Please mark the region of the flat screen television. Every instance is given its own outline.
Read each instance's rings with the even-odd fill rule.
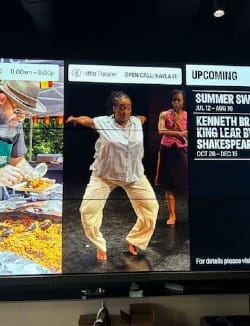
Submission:
[[[249,224],[250,144],[250,83],[249,78],[250,66],[185,64],[139,65],[92,63],[69,60],[14,59],[2,58],[0,64],[1,88],[4,94],[9,81],[32,81],[39,85],[38,101],[46,107],[46,112],[34,113],[22,122],[23,132],[26,148],[25,159],[34,168],[39,164],[46,164],[47,172],[44,178],[36,183],[24,180],[12,187],[2,185],[2,199],[0,203],[0,275],[1,299],[35,298],[76,298],[87,295],[86,289],[94,289],[94,295],[125,295],[135,285],[137,295],[139,289],[149,294],[166,294],[170,283],[221,282],[228,280],[232,289],[232,280],[243,280],[244,286],[237,285],[237,290],[248,291],[250,260]],[[164,174],[173,156],[172,168],[175,184],[186,182],[186,192],[172,191],[168,181],[172,173]],[[131,230],[135,233],[136,255],[128,245]],[[83,194],[95,184],[97,192],[83,201]],[[156,179],[159,163],[166,179]],[[97,250],[107,248],[105,259],[102,251],[97,258]],[[163,153],[162,147],[171,148],[170,154]],[[1,122],[2,129],[6,130],[6,123]],[[125,104],[118,102],[122,99],[129,100]],[[88,209],[81,204],[88,202]],[[140,143],[139,147],[134,147],[136,142]],[[150,196],[144,191],[150,189]],[[143,178],[143,186],[138,182]],[[112,93],[114,97],[110,103]]]

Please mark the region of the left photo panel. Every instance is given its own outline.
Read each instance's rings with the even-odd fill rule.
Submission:
[[[62,211],[63,189],[63,141],[64,119],[64,61],[58,60],[41,60],[0,58],[0,263],[0,275],[28,275],[61,274],[62,270]]]

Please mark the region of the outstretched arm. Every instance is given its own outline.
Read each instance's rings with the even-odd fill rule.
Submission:
[[[146,121],[146,117],[145,116],[137,115],[136,117],[140,119],[142,126]]]
[[[89,127],[90,128],[95,129],[95,125],[93,119],[93,118],[86,116],[80,116],[76,117],[72,116],[69,116],[66,121],[66,123],[80,124],[81,125],[85,127]]]

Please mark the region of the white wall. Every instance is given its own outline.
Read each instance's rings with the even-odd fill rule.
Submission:
[[[128,299],[121,298],[105,300],[107,306],[112,314],[119,314],[120,308],[128,310],[130,303],[139,303],[146,302],[154,304],[156,315],[156,326],[164,326],[168,325],[175,326],[200,326],[200,317],[206,315],[221,315],[248,314],[248,295],[186,295],[184,296],[150,297],[142,299]],[[93,299],[89,300],[62,300],[38,301],[0,302],[0,326],[77,326],[80,314],[96,313],[101,304],[101,299]]]

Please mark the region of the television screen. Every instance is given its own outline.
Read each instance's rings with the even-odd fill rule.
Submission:
[[[249,107],[250,99],[249,66],[198,65],[194,64],[134,65],[88,64],[86,62],[65,60],[2,59],[0,65],[0,108],[3,112],[1,119],[1,143],[8,145],[9,153],[2,149],[0,175],[1,188],[0,215],[0,282],[4,285],[21,279],[34,286],[42,285],[76,286],[78,290],[90,284],[104,285],[116,282],[218,279],[243,275],[247,278],[250,264],[248,235],[249,177],[248,171],[250,147],[249,133],[250,129]],[[36,92],[21,88],[28,83],[32,89],[36,86]],[[7,112],[13,112],[5,118]]]
[[[177,230],[169,228],[166,222],[168,213],[164,199],[164,188],[154,185],[160,141],[160,137],[157,128],[159,112],[170,107],[169,99],[170,93],[176,88],[183,88],[182,68],[178,67],[150,67],[75,65],[69,63],[67,89],[65,96],[65,114],[67,118],[85,116],[92,118],[95,126],[83,125],[73,118],[73,123],[66,123],[64,135],[64,206],[63,241],[64,245],[63,256],[63,268],[66,273],[118,272],[185,271],[190,271],[188,217],[187,202],[185,196],[181,196],[177,206],[180,224]],[[107,260],[102,261],[96,259],[99,249],[105,252]],[[129,244],[136,246],[138,250],[138,256],[130,253]],[[136,120],[126,125],[130,115]],[[123,109],[115,106],[124,100]],[[145,123],[141,124],[140,117],[145,117]],[[119,120],[125,120],[124,128]],[[87,198],[82,201],[84,192]],[[159,205],[160,216],[157,221]],[[94,235],[88,228],[93,228]],[[188,171],[180,171],[180,175]],[[179,162],[185,168],[185,163]],[[92,193],[91,187],[96,188]],[[107,183],[105,188],[102,182]],[[159,204],[157,198],[161,199]]]

